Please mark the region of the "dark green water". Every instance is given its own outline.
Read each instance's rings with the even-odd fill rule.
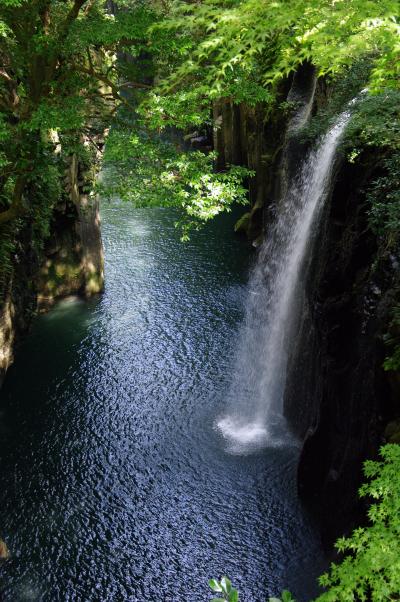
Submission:
[[[0,599],[4,602],[35,601],[94,601],[193,602],[209,600],[207,579],[227,573],[240,589],[242,602],[260,602],[287,586],[303,601],[315,592],[315,579],[324,565],[317,534],[297,500],[295,478],[298,449],[294,446],[266,449],[254,455],[229,455],[213,424],[224,407],[243,308],[250,250],[232,235],[232,218],[220,219],[183,246],[173,225],[175,216],[168,210],[134,210],[128,206],[103,208],[103,229],[106,257],[106,291],[101,298],[87,302],[66,300],[36,322],[7,377],[0,401],[0,534],[10,547],[11,559],[0,564]]]

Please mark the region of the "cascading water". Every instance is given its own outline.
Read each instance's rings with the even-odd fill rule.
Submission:
[[[296,334],[297,317],[304,288],[307,258],[312,245],[314,231],[329,190],[337,146],[350,117],[350,110],[346,110],[338,118],[333,126],[321,140],[316,149],[310,152],[293,182],[289,187],[279,208],[279,217],[268,232],[259,252],[258,260],[251,274],[244,322],[239,337],[239,345],[228,400],[227,413],[217,420],[217,427],[228,441],[228,451],[235,453],[248,453],[267,445],[279,444],[286,430],[283,415],[283,401],[288,361],[292,342]]]

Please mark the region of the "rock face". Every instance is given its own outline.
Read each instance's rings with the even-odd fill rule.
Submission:
[[[283,144],[285,128],[285,116],[279,113],[269,114],[263,105],[250,106],[246,105],[234,105],[230,101],[216,103],[213,108],[214,126],[214,147],[218,154],[218,168],[222,168],[228,164],[241,164],[245,165],[255,172],[255,176],[249,180],[249,192],[251,204],[251,210],[244,228],[239,225],[239,230],[245,233],[250,240],[256,240],[262,233],[266,216],[264,208],[279,197],[279,184],[281,180],[279,176],[280,160]],[[285,86],[282,91],[282,100],[286,97],[287,89]]]
[[[10,555],[9,551],[6,544],[3,540],[0,539],[0,560],[5,560],[9,559]]]
[[[39,266],[38,258],[31,245],[32,237],[31,227],[27,226],[18,234],[18,243],[12,261],[12,266],[6,286],[2,291],[0,303],[0,386],[1,386],[7,369],[13,360],[15,345],[21,337],[28,329],[36,309],[36,294],[34,280]]]
[[[13,360],[15,346],[28,329],[35,314],[51,306],[56,299],[73,294],[88,296],[101,292],[103,288],[103,252],[101,238],[98,199],[85,193],[85,175],[75,157],[71,157],[70,167],[68,171],[66,186],[68,193],[56,206],[51,220],[50,233],[43,250],[39,253],[35,251],[32,242],[33,233],[31,225],[27,224],[19,233],[8,281],[2,293],[0,304],[0,387],[7,369]]]
[[[356,491],[362,479],[362,463],[368,457],[374,456],[382,440],[385,425],[396,413],[396,392],[382,366],[385,354],[383,335],[387,332],[394,292],[400,283],[398,271],[367,227],[367,208],[361,191],[369,175],[364,169],[343,163],[339,170],[315,249],[309,278],[307,298],[304,303],[302,322],[293,359],[286,397],[286,413],[296,432],[304,441],[299,467],[299,491],[320,516],[323,538],[328,545],[357,521],[360,509]]]
[[[360,516],[360,504],[357,493],[362,476],[362,463],[368,457],[374,457],[383,439],[385,427],[399,417],[399,379],[384,372],[382,365],[385,354],[383,336],[387,331],[395,295],[400,285],[399,271],[397,265],[368,227],[367,216],[368,208],[362,191],[374,175],[370,166],[374,163],[366,157],[356,165],[339,160],[330,196],[326,206],[310,263],[298,337],[293,347],[285,403],[285,412],[295,432],[304,443],[298,470],[300,494],[320,516],[323,539],[328,546],[339,535],[349,529]],[[235,107],[227,103],[214,109],[217,126],[214,142],[222,157],[220,167],[229,162],[242,162],[257,172],[250,185],[251,210],[238,225],[253,241],[263,229],[268,236],[268,222],[279,209],[279,199],[306,151],[304,144],[290,134],[307,119],[307,111],[317,112],[319,105],[326,102],[326,85],[320,82],[316,85],[312,69],[305,64],[288,87],[282,89],[282,99],[297,108],[295,114],[269,114],[261,107]]]
[[[101,292],[104,284],[103,255],[101,236],[98,198],[85,193],[85,174],[81,172],[80,166],[75,156],[72,156],[66,178],[65,186],[69,193],[69,198],[55,209],[54,213],[52,233],[46,244],[45,253],[45,258],[38,275],[38,303],[40,309],[45,309],[53,304],[57,298],[73,294],[88,296]]]

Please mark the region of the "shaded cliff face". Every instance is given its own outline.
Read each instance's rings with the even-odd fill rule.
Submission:
[[[280,184],[281,156],[284,142],[286,115],[276,111],[271,113],[261,104],[253,106],[243,105],[236,105],[228,101],[215,103],[213,108],[214,130],[214,147],[218,154],[218,161],[217,168],[222,168],[229,164],[242,164],[255,171],[255,176],[248,182],[251,207],[244,217],[242,225],[238,224],[238,231],[242,230],[250,240],[256,240],[262,233],[267,217],[265,209],[280,197]],[[284,100],[290,87],[287,85],[282,88],[282,100]]]
[[[74,156],[70,160],[70,166],[67,172],[65,185],[69,194],[67,199],[55,209],[53,217],[52,233],[46,244],[45,251],[45,257],[39,272],[37,282],[39,309],[45,309],[53,304],[56,299],[73,294],[88,296],[101,292],[104,284],[103,255],[101,236],[98,198],[84,191],[87,187],[85,174]]]
[[[2,385],[6,371],[13,360],[15,345],[23,333],[27,331],[36,309],[36,295],[34,285],[34,279],[38,269],[38,259],[31,245],[31,229],[27,227],[19,232],[17,250],[13,258],[12,270],[0,304],[0,386]]]
[[[366,458],[375,456],[382,439],[385,424],[396,415],[395,391],[382,367],[385,354],[383,336],[387,332],[394,295],[399,283],[399,275],[395,264],[385,248],[381,247],[367,225],[367,206],[362,191],[372,176],[367,159],[363,167],[341,162],[317,241],[309,275],[307,295],[303,305],[303,316],[289,380],[286,401],[286,412],[295,430],[305,441],[299,465],[299,491],[320,516],[323,536],[327,544],[351,526],[359,517],[360,506],[356,495],[362,477],[362,463]]]
[[[305,63],[293,77],[282,83],[278,96],[279,100],[275,107],[267,107],[261,103],[251,106],[245,104],[237,105],[229,101],[215,103],[213,109],[214,131],[214,147],[218,154],[218,169],[230,164],[243,164],[256,173],[248,182],[251,208],[240,221],[237,230],[245,233],[249,240],[258,242],[274,215],[285,192],[289,180],[296,172],[300,159],[304,156],[305,148],[296,135],[297,131],[305,124],[311,113],[316,85],[314,67]]]
[[[98,199],[89,195],[85,192],[87,184],[84,171],[73,156],[66,177],[66,187],[68,195],[55,206],[50,224],[50,233],[42,251],[36,251],[33,242],[34,232],[31,224],[27,223],[18,233],[9,278],[2,292],[0,308],[0,387],[2,383],[7,369],[12,362],[16,345],[20,339],[27,331],[38,310],[44,310],[53,304],[56,299],[73,294],[88,296],[101,292],[103,288],[103,253],[100,226]]]

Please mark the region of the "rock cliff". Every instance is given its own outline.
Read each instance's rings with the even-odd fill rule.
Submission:
[[[64,194],[54,205],[49,226],[49,234],[39,251],[34,244],[35,233],[32,224],[26,219],[21,228],[16,228],[9,268],[2,283],[0,305],[0,386],[4,378],[8,366],[12,363],[15,348],[22,335],[26,333],[37,311],[43,311],[53,304],[58,298],[74,294],[88,296],[98,293],[103,289],[103,255],[100,226],[98,199],[86,192],[88,185],[88,174],[75,156],[71,156],[65,178]]]

